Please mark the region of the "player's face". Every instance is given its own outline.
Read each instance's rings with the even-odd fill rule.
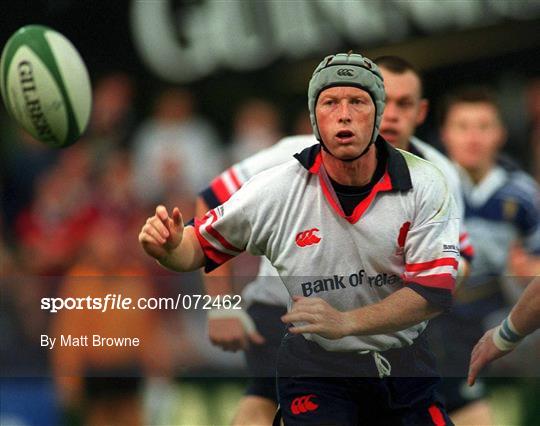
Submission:
[[[417,126],[421,124],[424,120],[427,112],[428,105],[427,100],[421,98],[421,85],[419,77],[411,71],[407,71],[401,74],[394,73],[382,67],[381,72],[383,76],[386,96],[386,104],[381,124],[380,131],[381,136],[387,141],[396,147],[407,150],[410,138],[414,133]]]
[[[506,134],[496,109],[492,104],[480,102],[464,103],[454,104],[448,112],[442,130],[441,136],[450,157],[467,170],[474,171],[488,169],[495,162],[496,156],[505,139]]]
[[[370,142],[375,122],[375,106],[369,94],[364,90],[354,87],[330,87],[320,93],[316,106],[316,118],[321,137],[329,151],[336,157],[342,159],[350,159],[359,155]]]

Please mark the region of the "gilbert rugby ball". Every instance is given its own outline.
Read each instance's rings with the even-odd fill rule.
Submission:
[[[75,142],[85,130],[89,120],[92,99],[90,81],[86,67],[81,57],[71,42],[63,35],[48,27],[36,25],[30,25],[21,28],[13,34],[4,47],[0,61],[0,88],[5,107],[11,116],[27,131],[35,138],[53,147],[65,147]]]

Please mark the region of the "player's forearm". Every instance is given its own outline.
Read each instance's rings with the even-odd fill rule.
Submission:
[[[197,238],[193,227],[187,226],[184,230],[182,241],[171,253],[158,259],[159,263],[166,268],[174,271],[183,272],[196,270],[204,266],[205,262],[204,254]]]
[[[380,302],[375,304],[363,307],[346,313],[348,318],[349,330],[348,335],[367,335],[391,333],[402,330],[432,318],[440,314],[442,310],[432,305],[424,298],[414,291],[408,288],[403,288],[392,294]]]
[[[540,278],[537,278],[529,284],[512,310],[510,317],[513,324],[516,330],[521,336],[525,336],[540,328]]]

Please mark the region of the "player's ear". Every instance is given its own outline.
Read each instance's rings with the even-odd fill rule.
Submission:
[[[422,124],[425,120],[427,116],[429,109],[429,102],[426,98],[421,98],[419,102],[419,107],[416,121],[416,125],[418,126]]]

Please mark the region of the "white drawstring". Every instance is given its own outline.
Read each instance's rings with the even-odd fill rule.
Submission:
[[[379,375],[381,379],[387,376],[390,376],[391,372],[391,365],[389,361],[377,351],[373,351],[375,352],[372,352]]]
[[[371,351],[368,350],[364,351],[360,351],[359,354],[364,354],[371,353],[374,359],[375,363],[379,376],[381,379],[385,377],[390,376],[391,372],[391,365],[389,361],[377,351]]]

